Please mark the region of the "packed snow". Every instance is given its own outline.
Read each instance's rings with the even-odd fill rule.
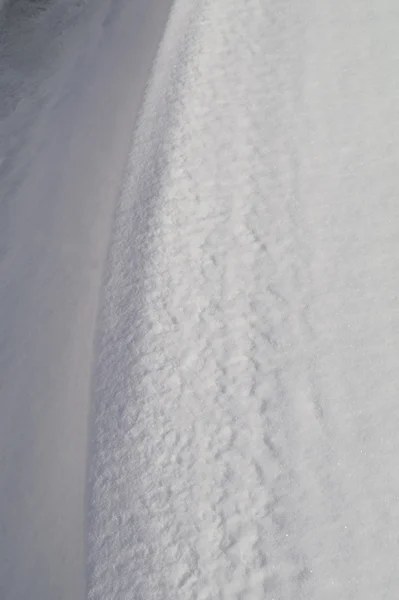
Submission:
[[[87,455],[87,436],[93,340],[98,299],[113,213],[129,149],[135,118],[168,12],[169,1],[96,0],[85,3],[66,0],[49,1],[13,0],[0,21],[0,600],[82,600],[86,596],[84,535],[85,531],[85,486]]]
[[[399,5],[393,0],[245,0],[175,0],[170,14],[170,0],[104,0],[36,2],[17,0],[3,10],[0,27],[0,600],[278,600],[397,600],[399,596],[399,478],[395,470],[399,455],[399,274],[399,170]]]

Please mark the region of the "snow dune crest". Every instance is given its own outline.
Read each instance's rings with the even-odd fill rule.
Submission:
[[[277,110],[278,94],[257,89],[259,77],[264,75],[264,41],[262,32],[268,18],[255,4],[256,15],[230,9],[227,3],[216,8],[204,3],[193,15],[177,3],[147,98],[130,162],[132,172],[128,175],[117,216],[106,286],[98,369],[95,466],[93,472],[91,543],[92,584],[90,597],[187,597],[238,597],[244,593],[254,598],[274,589],[296,590],[306,578],[306,557],[296,556],[288,537],[284,503],[278,499],[290,485],[291,444],[284,443],[294,429],[281,379],[285,364],[284,343],[288,343],[290,327],[305,328],[298,313],[298,300],[286,300],[297,288],[291,263],[295,252],[290,214],[290,180],[270,182],[279,191],[278,201],[265,203],[258,188],[270,151],[259,140],[258,127],[275,123],[257,122],[268,99],[277,112],[277,132],[271,130],[271,144],[283,144],[283,107]],[[253,49],[239,32],[242,22],[255,37]],[[269,541],[278,548],[273,562],[269,562]],[[182,56],[189,66],[168,71],[173,64],[181,67]],[[271,44],[278,42],[282,16]],[[180,31],[183,54],[179,57]]]

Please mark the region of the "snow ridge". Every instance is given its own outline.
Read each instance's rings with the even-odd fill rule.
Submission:
[[[118,599],[284,600],[350,598],[381,597],[399,582],[391,574],[397,543],[383,536],[395,514],[380,514],[380,530],[373,529],[374,542],[386,540],[371,587],[372,555],[364,551],[364,516],[371,515],[367,499],[360,503],[358,489],[367,489],[372,498],[377,480],[393,503],[397,483],[386,484],[374,470],[374,484],[367,481],[367,465],[376,465],[369,457],[378,454],[387,473],[392,465],[379,445],[380,432],[372,429],[374,414],[371,402],[363,413],[364,391],[353,361],[368,361],[375,353],[374,338],[350,337],[342,322],[365,327],[377,304],[388,301],[381,290],[364,306],[352,288],[339,287],[337,272],[347,281],[362,260],[359,246],[343,243],[357,232],[357,218],[342,219],[347,206],[355,206],[372,257],[379,252],[368,216],[376,212],[373,196],[356,196],[363,172],[346,181],[353,194],[341,187],[341,174],[330,167],[351,120],[336,109],[344,99],[334,93],[332,74],[347,60],[335,50],[342,44],[361,44],[363,31],[352,27],[359,14],[347,14],[343,3],[334,4],[337,18],[331,20],[332,2],[312,3],[300,11],[289,1],[239,3],[228,0],[187,2],[176,2],[143,109],[116,218],[99,323],[98,358],[94,381],[94,415],[89,524],[89,600]],[[355,153],[365,125],[353,128],[350,152]],[[346,106],[359,106],[355,88],[345,89]],[[364,290],[375,275],[372,264],[360,277]],[[378,397],[379,406],[393,406],[392,389]],[[386,373],[393,377],[392,356],[387,353]],[[369,438],[360,442],[363,423],[368,422]],[[354,315],[348,307],[351,300],[361,307]],[[389,327],[392,346],[399,340]],[[390,282],[388,264],[382,278]],[[313,51],[324,43],[324,55]],[[393,444],[389,427],[384,430]]]

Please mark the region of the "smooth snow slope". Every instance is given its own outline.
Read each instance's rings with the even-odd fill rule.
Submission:
[[[93,389],[95,405],[89,524],[90,600],[245,600],[394,600],[399,597],[399,476],[399,402],[399,273],[399,172],[399,5],[393,0],[308,0],[296,3],[290,0],[178,0],[162,46],[137,131],[114,228],[99,324],[98,359]]]
[[[69,1],[39,2],[12,0],[0,24],[0,600],[82,600],[85,596],[84,501],[92,347],[98,294],[114,208],[128,152],[135,116],[169,9],[169,0],[97,0],[85,3]]]

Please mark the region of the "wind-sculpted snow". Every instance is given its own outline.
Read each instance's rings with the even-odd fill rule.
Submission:
[[[350,6],[341,0],[242,2],[227,0],[187,2],[177,1],[153,73],[136,133],[114,226],[100,316],[93,395],[92,463],[89,494],[89,599],[316,600],[396,598],[399,591],[398,571],[399,479],[395,472],[399,448],[398,427],[399,283],[396,266],[399,247],[399,205],[396,198],[399,123],[397,118],[399,13],[394,3],[357,0]]]

